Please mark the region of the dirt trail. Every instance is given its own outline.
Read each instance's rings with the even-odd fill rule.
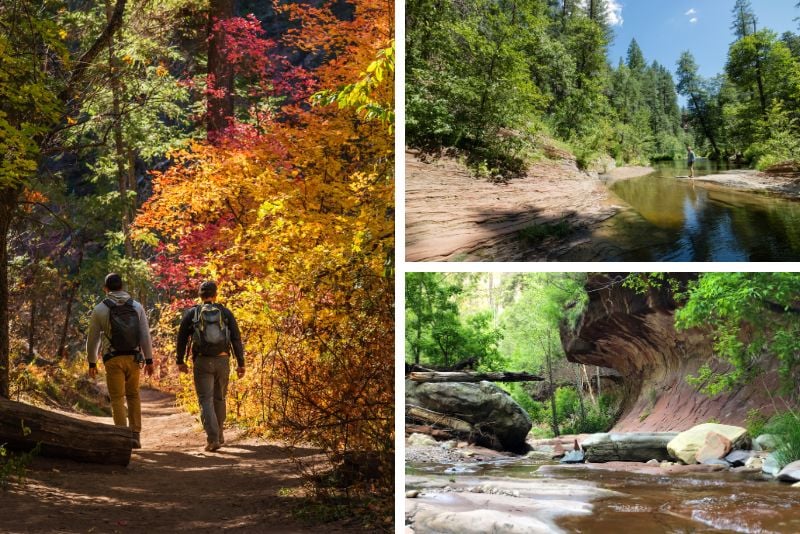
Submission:
[[[579,171],[573,162],[544,161],[532,165],[525,176],[500,184],[477,178],[464,166],[452,158],[444,157],[432,162],[422,161],[415,153],[406,152],[406,261],[538,261],[558,259],[585,238],[587,231],[617,213],[622,208],[611,203],[606,189],[598,178]],[[566,239],[547,238],[540,241],[528,242],[520,236],[532,227],[567,223],[572,231]]]
[[[277,495],[282,488],[299,488],[301,482],[286,448],[279,444],[238,436],[235,432],[226,430],[226,444],[216,453],[204,452],[205,436],[196,418],[175,408],[175,396],[156,390],[142,389],[143,430],[141,437],[143,448],[134,452],[128,468],[103,466],[40,458],[31,466],[26,485],[13,484],[6,492],[0,492],[0,532],[108,533],[113,532],[217,532],[221,531],[298,533],[319,531],[320,527],[305,526],[292,518],[290,510],[297,506],[296,497]],[[317,450],[294,451],[308,461],[322,461]],[[78,416],[88,420],[110,423],[110,418]],[[324,525],[327,532],[345,532],[349,529]]]

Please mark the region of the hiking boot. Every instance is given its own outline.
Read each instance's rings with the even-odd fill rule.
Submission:
[[[132,449],[141,449],[140,434],[139,432],[133,432],[132,443]]]
[[[209,452],[213,452],[219,449],[220,447],[220,443],[218,442],[211,442],[206,445],[205,450]]]

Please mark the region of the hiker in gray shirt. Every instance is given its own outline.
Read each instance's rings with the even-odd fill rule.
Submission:
[[[112,272],[106,276],[103,287],[107,297],[93,309],[90,321],[86,347],[89,366],[88,374],[92,378],[96,378],[98,357],[103,359],[114,424],[118,426],[129,426],[133,433],[133,448],[140,448],[141,416],[141,404],[139,389],[140,366],[144,365],[145,375],[153,375],[152,345],[147,318],[143,306],[122,289],[123,285],[120,275]]]

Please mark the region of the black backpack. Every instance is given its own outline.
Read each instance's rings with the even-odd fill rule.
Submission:
[[[205,303],[195,307],[193,322],[193,336],[192,340],[193,344],[197,349],[199,354],[206,356],[217,356],[229,350],[230,338],[229,331],[226,318],[222,310],[217,306],[211,303]]]
[[[125,302],[121,304],[117,304],[110,299],[106,299],[102,302],[109,308],[109,319],[111,330],[110,341],[113,354],[136,354],[140,346],[140,328],[139,317],[137,312],[133,305],[133,300],[129,299]]]

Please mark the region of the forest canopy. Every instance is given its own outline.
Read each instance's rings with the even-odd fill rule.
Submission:
[[[463,151],[475,167],[483,165],[508,174],[518,172],[531,160],[570,151],[582,167],[594,167],[609,156],[622,165],[683,158],[688,143],[701,155],[712,159],[733,158],[764,169],[776,163],[800,160],[800,36],[790,31],[780,35],[758,25],[758,16],[748,0],[731,1],[732,39],[724,72],[710,79],[702,77],[690,50],[668,66],[647,59],[635,39],[630,42],[625,59],[611,65],[608,50],[614,38],[607,1],[547,0],[472,0],[457,3],[410,0],[407,4],[407,78],[406,83],[407,145],[428,151],[451,147]],[[683,95],[686,105],[680,108],[678,95]]]

